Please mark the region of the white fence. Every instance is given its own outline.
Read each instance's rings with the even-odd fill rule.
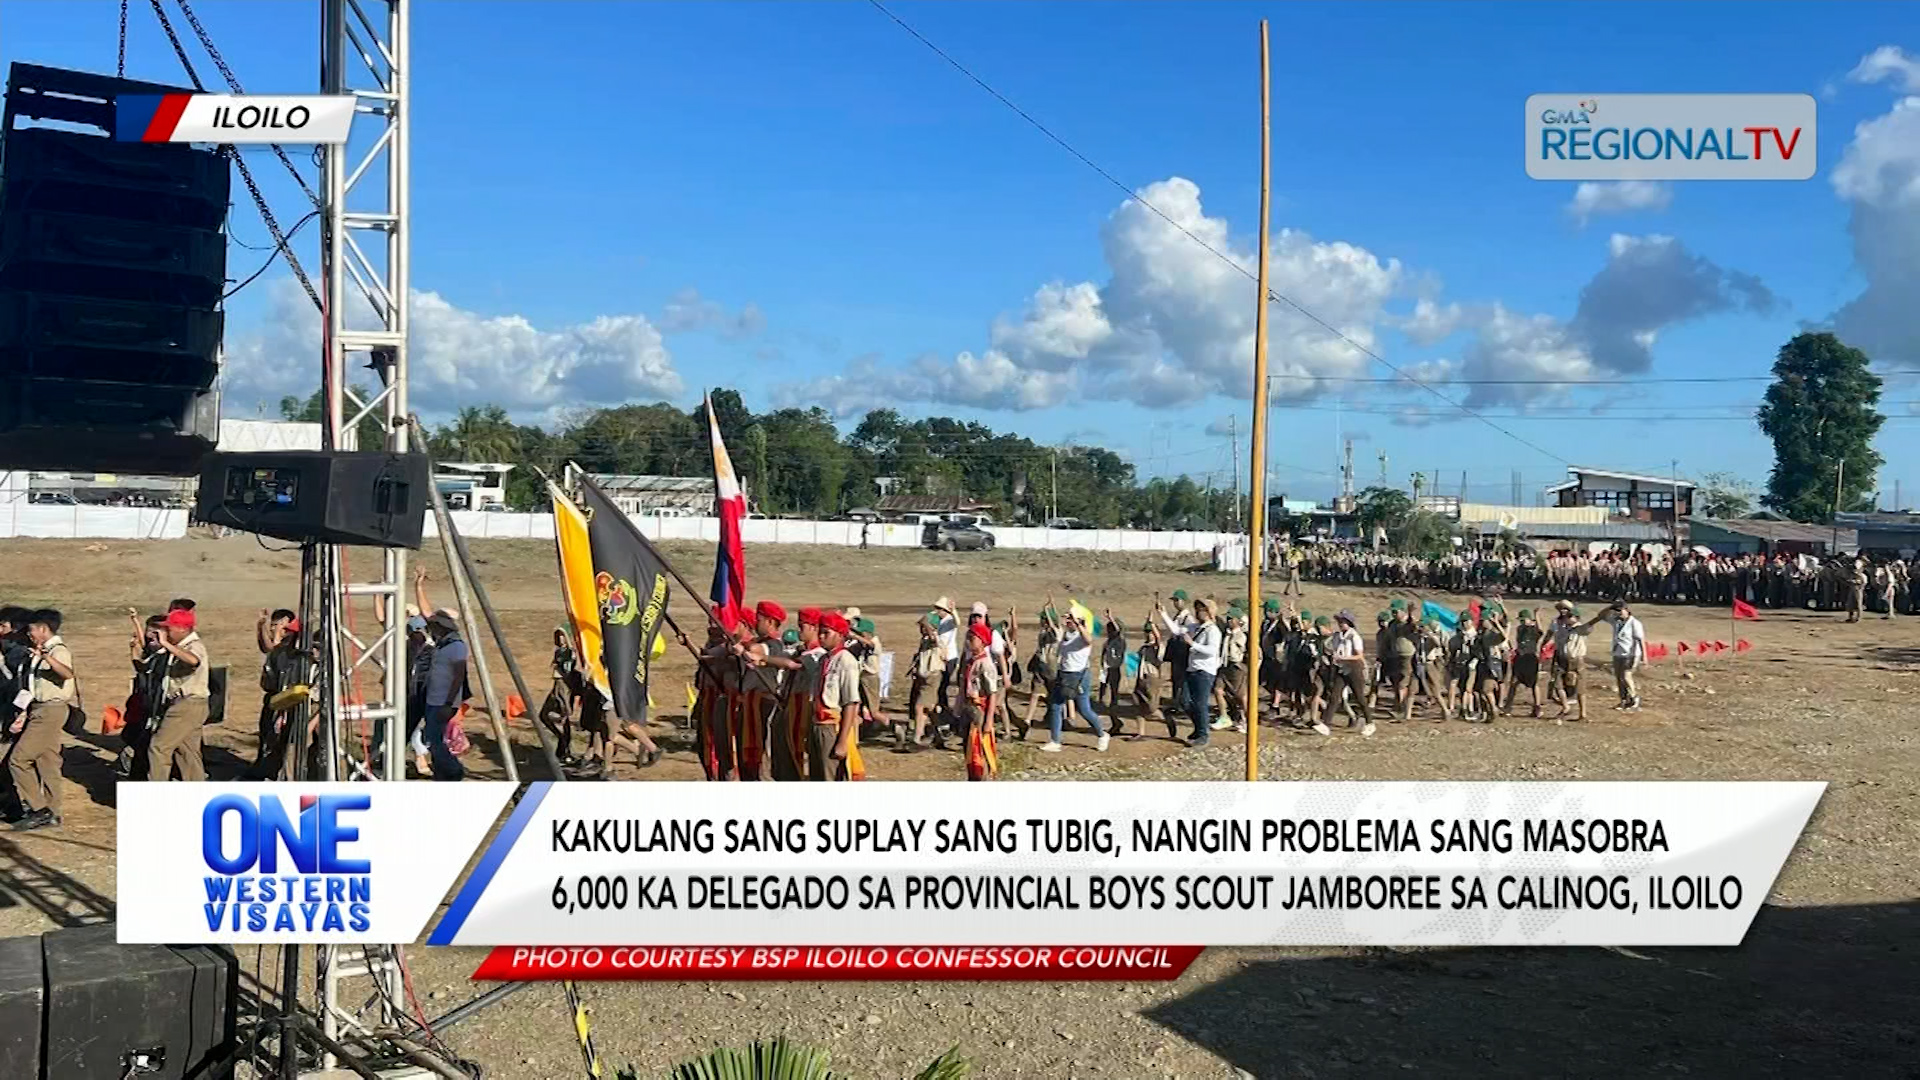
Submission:
[[[22,501],[0,503],[0,537],[135,539],[177,539],[186,536],[188,513],[182,509],[172,509],[31,504]]]
[[[1214,546],[1244,537],[1239,534],[1208,532],[1155,532],[1135,530],[1071,530],[991,526],[997,548],[1013,550],[1073,550],[1212,553]],[[766,519],[750,519],[742,523],[742,540],[749,544],[794,544],[857,547],[862,543],[863,526],[857,522]],[[463,536],[476,539],[552,539],[553,527],[551,515],[477,512],[456,512],[451,516]],[[648,539],[718,542],[719,519],[630,515]],[[870,547],[915,548],[921,545],[922,527],[916,524],[872,524],[863,528]],[[434,520],[427,519],[428,535],[434,535]]]
[[[187,535],[187,511],[117,507],[55,506],[0,503],[0,537],[131,539],[177,539]],[[998,548],[1013,550],[1090,550],[1110,552],[1170,552],[1211,554],[1217,545],[1244,538],[1233,533],[1120,530],[1068,530],[993,526],[991,530]],[[743,541],[750,544],[796,544],[859,547],[864,526],[857,522],[751,519],[742,523]],[[462,535],[475,539],[553,539],[553,522],[550,514],[455,512],[453,518]],[[633,519],[649,539],[718,542],[719,519],[633,515]],[[920,525],[874,524],[865,527],[867,543],[872,547],[913,548],[921,545]],[[426,522],[429,537],[437,533],[431,515]]]

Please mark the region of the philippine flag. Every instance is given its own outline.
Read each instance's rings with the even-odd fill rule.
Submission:
[[[719,540],[711,596],[716,615],[729,630],[745,616],[745,572],[741,524],[746,515],[745,498],[718,427],[709,394],[706,400],[716,484],[717,515],[719,520]]]

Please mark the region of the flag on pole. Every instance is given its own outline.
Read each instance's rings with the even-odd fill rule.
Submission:
[[[639,540],[620,510],[591,482],[582,482],[580,505],[550,483],[560,555],[563,593],[578,645],[578,657],[585,673],[623,722],[644,723],[650,711],[650,665],[665,650],[661,633],[670,594],[668,572],[648,546]]]
[[[1422,601],[1422,618],[1437,620],[1449,633],[1457,629],[1457,616],[1456,612],[1439,603],[1432,601]]]
[[[716,485],[716,515],[719,520],[719,539],[715,571],[710,596],[715,614],[730,631],[748,616],[745,606],[746,587],[741,525],[746,515],[746,500],[725,445],[708,394],[706,401]]]
[[[595,595],[588,522],[586,516],[561,488],[549,480],[549,492],[554,516],[563,596],[575,643],[577,659],[588,681],[610,702],[612,695],[603,660],[601,627]]]
[[[669,573],[650,546],[642,541],[623,513],[597,486],[589,481],[580,484],[592,559],[594,595],[601,627],[603,663],[612,689],[610,700],[618,719],[644,724],[650,708],[650,667],[662,644],[660,637],[670,596]]]
[[[1750,604],[1736,598],[1732,602],[1732,618],[1738,620],[1759,620],[1760,616],[1755,608]]]

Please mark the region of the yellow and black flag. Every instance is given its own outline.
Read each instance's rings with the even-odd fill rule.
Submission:
[[[644,724],[647,718],[650,663],[665,646],[661,634],[670,593],[668,571],[621,511],[590,483],[582,483],[580,505],[550,482],[564,595],[577,640],[582,670],[607,699],[619,721]]]

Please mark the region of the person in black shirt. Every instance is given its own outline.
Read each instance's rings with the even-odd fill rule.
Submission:
[[[256,643],[263,656],[260,680],[262,699],[258,723],[258,742],[255,762],[245,773],[247,779],[268,780],[277,778],[282,771],[287,741],[287,714],[285,710],[276,711],[271,704],[275,695],[298,684],[303,673],[299,648],[299,624],[294,612],[286,608],[270,612],[262,611],[256,627]]]
[[[146,750],[165,699],[165,681],[170,655],[158,642],[166,621],[165,615],[150,616],[142,623],[136,610],[129,609],[133,632],[130,647],[132,674],[130,690],[123,711],[125,723],[121,733],[123,744],[116,766],[121,778],[137,781],[147,780],[149,766]]]

